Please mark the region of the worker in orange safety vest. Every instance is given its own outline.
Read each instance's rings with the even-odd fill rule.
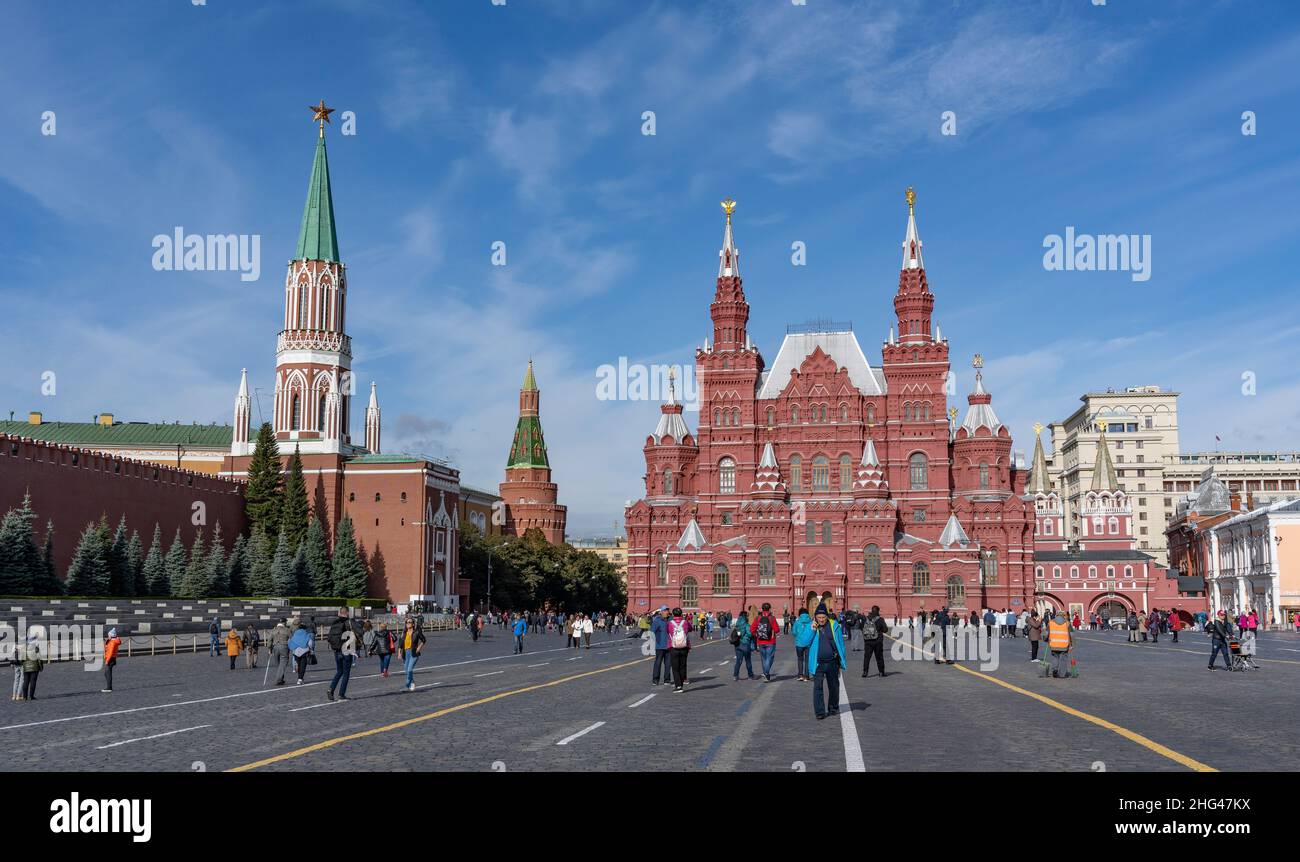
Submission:
[[[1048,643],[1051,654],[1051,677],[1062,678],[1069,676],[1068,656],[1073,644],[1073,637],[1070,625],[1063,612],[1058,611],[1054,617],[1048,621]]]

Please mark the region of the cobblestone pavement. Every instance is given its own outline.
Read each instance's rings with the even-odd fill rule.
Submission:
[[[733,650],[724,640],[697,644],[690,654],[690,683],[683,694],[650,685],[651,665],[638,640],[597,634],[590,650],[566,649],[559,635],[530,635],[524,656],[512,655],[513,641],[503,630],[492,629],[476,644],[462,632],[434,633],[416,671],[417,691],[405,692],[397,659],[387,680],[377,675],[377,659],[363,659],[353,672],[347,702],[328,703],[324,694],[334,668],[328,648],[301,686],[263,684],[266,654],[256,670],[228,670],[228,659],[201,654],[124,659],[117,666],[114,693],[100,693],[102,676],[74,664],[51,665],[39,678],[36,702],[0,702],[0,770],[215,770],[247,768],[317,772],[324,769],[533,771],[689,769],[990,771],[1047,768],[1081,771],[1290,769],[1300,762],[1300,730],[1293,718],[1300,703],[1300,635],[1270,632],[1260,638],[1261,671],[1247,673],[1207,672],[1209,646],[1205,636],[1186,632],[1179,643],[1126,645],[1124,633],[1080,632],[1077,639],[1078,679],[1046,679],[1023,639],[997,639],[1000,666],[982,673],[974,660],[951,666],[898,658],[915,652],[900,644],[887,651],[887,677],[861,678],[862,652],[851,652],[841,695],[841,715],[817,722],[811,706],[811,684],[794,679],[794,650],[788,637],[780,638],[772,682],[732,679]]]

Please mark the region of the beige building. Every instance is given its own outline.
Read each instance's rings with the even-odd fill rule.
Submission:
[[[1090,486],[1100,427],[1104,425],[1119,483],[1134,507],[1134,535],[1139,549],[1151,553],[1162,566],[1169,563],[1165,531],[1179,501],[1197,488],[1206,469],[1212,466],[1215,474],[1233,492],[1240,492],[1254,505],[1293,495],[1300,489],[1300,453],[1282,452],[1256,453],[1234,452],[1182,453],[1179,438],[1177,401],[1179,393],[1152,385],[1088,393],[1081,397],[1082,406],[1063,421],[1050,424],[1052,441],[1048,472],[1061,491],[1066,527],[1072,537],[1079,535],[1079,502]]]
[[[504,522],[504,510],[501,505],[502,499],[496,493],[461,484],[460,489],[460,498],[464,506],[464,518],[476,527],[481,535],[501,535]]]
[[[32,411],[26,420],[0,420],[0,434],[77,447],[113,456],[214,475],[220,472],[222,459],[230,452],[233,430],[232,426],[171,423],[122,422],[109,413],[101,413],[91,422],[50,421],[40,412]]]
[[[1211,528],[1209,563],[1207,574],[1208,589],[1212,611],[1224,610],[1231,614],[1254,608],[1269,625],[1287,625],[1300,610],[1300,500],[1273,503],[1235,516]]]
[[[622,536],[613,538],[580,539],[568,541],[570,545],[576,549],[592,551],[602,558],[616,567],[624,581],[626,582],[628,566],[628,540]]]

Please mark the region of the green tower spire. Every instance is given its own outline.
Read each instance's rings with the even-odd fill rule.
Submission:
[[[539,416],[540,393],[535,379],[531,359],[520,392],[520,413],[506,469],[515,468],[549,468],[547,452]]]
[[[340,263],[333,208],[325,141],[322,133],[318,139],[303,217],[294,260],[321,260]]]

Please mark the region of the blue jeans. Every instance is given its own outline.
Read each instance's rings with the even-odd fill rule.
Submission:
[[[332,692],[337,688],[340,696],[346,696],[346,691],[352,667],[352,656],[341,652],[335,652],[336,671],[328,689]]]
[[[1224,659],[1225,667],[1231,670],[1231,655],[1228,643],[1218,638],[1214,638],[1212,650],[1208,666],[1212,668],[1221,649]]]
[[[742,660],[746,666],[748,677],[753,679],[754,675],[752,665],[752,649],[735,646],[735,664],[732,676],[738,679]]]
[[[524,651],[523,643],[524,637],[523,635],[515,635],[515,653],[522,654]]]
[[[210,648],[209,655],[210,657],[218,655],[220,651],[219,646],[219,635],[215,634],[210,634]]]
[[[758,648],[760,653],[762,665],[762,669],[764,676],[770,677],[775,656],[776,648],[774,643],[769,645],[759,645]]]
[[[408,651],[404,660],[404,664],[406,675],[406,685],[409,687],[414,684],[414,670],[419,657],[414,654],[414,651]]]
[[[390,652],[379,656],[380,662],[380,673],[387,673],[391,661],[392,655]]]

